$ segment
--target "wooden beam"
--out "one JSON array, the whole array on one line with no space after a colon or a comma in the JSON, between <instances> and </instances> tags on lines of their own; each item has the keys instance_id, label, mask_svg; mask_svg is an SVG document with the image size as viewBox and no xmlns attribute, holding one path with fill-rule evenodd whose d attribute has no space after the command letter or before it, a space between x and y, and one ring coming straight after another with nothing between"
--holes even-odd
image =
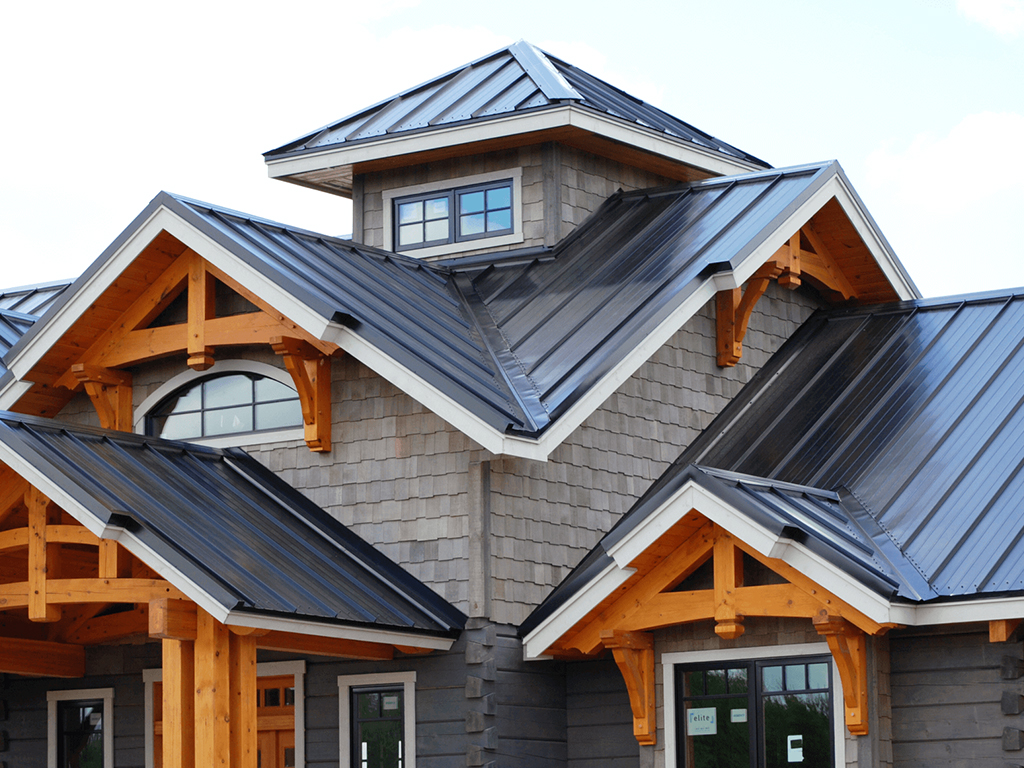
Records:
<instances>
[{"instance_id":1,"label":"wooden beam","mask_svg":"<svg viewBox=\"0 0 1024 768\"><path fill-rule=\"evenodd\" d=\"M197 766L227 768L233 766L231 750L230 650L229 646L230 634L225 626L216 620L204 610L199 609L197 615L197 638L194 645L195 659L195 753Z\"/></svg>"},{"instance_id":2,"label":"wooden beam","mask_svg":"<svg viewBox=\"0 0 1024 768\"><path fill-rule=\"evenodd\" d=\"M717 527L714 545L714 576L715 632L722 638L732 640L739 638L744 633L743 616L737 611L736 600L736 590L743 585L743 567L742 552L736 547L732 536L723 529Z\"/></svg>"},{"instance_id":3,"label":"wooden beam","mask_svg":"<svg viewBox=\"0 0 1024 768\"><path fill-rule=\"evenodd\" d=\"M261 649L282 651L352 659L381 660L389 660L393 658L394 649L391 645L335 638L272 631L263 636L256 638L257 647Z\"/></svg>"},{"instance_id":4,"label":"wooden beam","mask_svg":"<svg viewBox=\"0 0 1024 768\"><path fill-rule=\"evenodd\" d=\"M78 362L71 369L72 374L83 386L99 418L101 427L120 431L131 431L133 427L132 420L132 378L131 373Z\"/></svg>"},{"instance_id":5,"label":"wooden beam","mask_svg":"<svg viewBox=\"0 0 1024 768\"><path fill-rule=\"evenodd\" d=\"M989 621L989 642L1008 642L1013 634L1021 623L1022 619L1010 619L1008 620L993 620Z\"/></svg>"},{"instance_id":6,"label":"wooden beam","mask_svg":"<svg viewBox=\"0 0 1024 768\"><path fill-rule=\"evenodd\" d=\"M229 638L230 666L230 728L232 768L257 768L258 747L256 645L256 637L230 633Z\"/></svg>"},{"instance_id":7,"label":"wooden beam","mask_svg":"<svg viewBox=\"0 0 1024 768\"><path fill-rule=\"evenodd\" d=\"M560 645L567 649L575 648L587 655L595 653L602 647L600 633L602 629L632 629L645 620L658 621L651 617L636 617L650 606L650 601L665 590L673 587L684 579L710 556L713 546L713 527L709 523L704 525L671 552L636 583L630 586L612 603L592 617Z\"/></svg>"},{"instance_id":8,"label":"wooden beam","mask_svg":"<svg viewBox=\"0 0 1024 768\"><path fill-rule=\"evenodd\" d=\"M25 499L30 484L5 465L0 464L3 470L0 474L0 523L4 522L13 512L24 507Z\"/></svg>"},{"instance_id":9,"label":"wooden beam","mask_svg":"<svg viewBox=\"0 0 1024 768\"><path fill-rule=\"evenodd\" d=\"M331 359L303 340L295 337L278 336L271 339L270 343L276 354L281 356L299 394L305 430L305 440L311 451L328 452L331 446Z\"/></svg>"},{"instance_id":10,"label":"wooden beam","mask_svg":"<svg viewBox=\"0 0 1024 768\"><path fill-rule=\"evenodd\" d=\"M80 644L86 646L111 643L137 636L146 636L148 628L147 608L145 604L140 607L135 607L130 610L102 616L94 616L78 623L63 633L64 642ZM104 606L98 605L96 609L101 610Z\"/></svg>"},{"instance_id":11,"label":"wooden beam","mask_svg":"<svg viewBox=\"0 0 1024 768\"><path fill-rule=\"evenodd\" d=\"M654 657L653 637L646 633L605 630L601 634L602 644L611 650L625 682L629 696L634 722L634 736L641 745L656 745Z\"/></svg>"},{"instance_id":12,"label":"wooden beam","mask_svg":"<svg viewBox=\"0 0 1024 768\"><path fill-rule=\"evenodd\" d=\"M0 672L30 676L69 678L78 678L85 676L85 650L83 646L63 643L18 638L2 637L0 641Z\"/></svg>"},{"instance_id":13,"label":"wooden beam","mask_svg":"<svg viewBox=\"0 0 1024 768\"><path fill-rule=\"evenodd\" d=\"M185 598L184 594L164 580L139 578L107 579L80 578L76 579L47 579L46 584L46 604L52 606L88 603L123 603L134 604L164 597ZM30 582L0 583L0 610L29 607Z\"/></svg>"},{"instance_id":14,"label":"wooden beam","mask_svg":"<svg viewBox=\"0 0 1024 768\"><path fill-rule=\"evenodd\" d=\"M834 292L840 298L844 300L857 297L858 293L849 281L815 228L813 222L809 222L801 229L814 251L813 255L805 251L802 255L806 273L811 277L818 287L826 292Z\"/></svg>"},{"instance_id":15,"label":"wooden beam","mask_svg":"<svg viewBox=\"0 0 1024 768\"><path fill-rule=\"evenodd\" d=\"M197 639L197 605L191 601L185 599L159 598L149 602L149 618L148 629L150 637L164 639L173 639L193 641Z\"/></svg>"},{"instance_id":16,"label":"wooden beam","mask_svg":"<svg viewBox=\"0 0 1024 768\"><path fill-rule=\"evenodd\" d=\"M775 260L782 270L778 278L779 285L794 291L801 283L802 262L801 257L801 238L799 230L791 236L788 243L777 251Z\"/></svg>"},{"instance_id":17,"label":"wooden beam","mask_svg":"<svg viewBox=\"0 0 1024 768\"><path fill-rule=\"evenodd\" d=\"M813 621L816 631L826 639L842 680L845 710L845 722L850 733L854 735L866 735L869 729L868 718L868 693L866 647L866 634L844 619L832 616L823 610Z\"/></svg>"},{"instance_id":18,"label":"wooden beam","mask_svg":"<svg viewBox=\"0 0 1024 768\"><path fill-rule=\"evenodd\" d=\"M195 768L195 701L196 697L195 664L194 642L169 639L163 639L162 644L162 661L163 731L162 738L163 766L170 768Z\"/></svg>"},{"instance_id":19,"label":"wooden beam","mask_svg":"<svg viewBox=\"0 0 1024 768\"><path fill-rule=\"evenodd\" d=\"M188 355L187 366L198 371L205 371L214 364L214 348L208 343L205 332L208 321L215 317L215 292L213 278L206 270L204 259L191 251L188 255L189 267L187 313L187 349Z\"/></svg>"}]
</instances>

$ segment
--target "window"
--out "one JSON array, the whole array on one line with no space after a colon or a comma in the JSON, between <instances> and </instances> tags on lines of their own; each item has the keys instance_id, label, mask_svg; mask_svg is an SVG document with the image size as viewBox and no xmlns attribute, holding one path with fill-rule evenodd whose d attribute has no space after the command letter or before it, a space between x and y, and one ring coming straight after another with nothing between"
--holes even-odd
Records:
<instances>
[{"instance_id":1,"label":"window","mask_svg":"<svg viewBox=\"0 0 1024 768\"><path fill-rule=\"evenodd\" d=\"M415 672L406 672L375 675L339 676L339 723L341 766L351 768L415 768Z\"/></svg>"},{"instance_id":2,"label":"window","mask_svg":"<svg viewBox=\"0 0 1024 768\"><path fill-rule=\"evenodd\" d=\"M476 247L510 245L523 242L521 187L522 170L518 167L505 170L459 178L455 187L452 180L387 190L382 193L384 209L384 245L386 249L407 252L422 258L454 253L472 248L477 240L487 240Z\"/></svg>"},{"instance_id":3,"label":"window","mask_svg":"<svg viewBox=\"0 0 1024 768\"><path fill-rule=\"evenodd\" d=\"M48 768L113 768L113 688L48 692Z\"/></svg>"},{"instance_id":4,"label":"window","mask_svg":"<svg viewBox=\"0 0 1024 768\"><path fill-rule=\"evenodd\" d=\"M791 646L787 650L796 650L802 655L785 657L783 648L745 649L749 659L738 656L745 651L706 652L690 654L664 654L666 690L675 693L666 699L666 764L680 768L715 768L726 765L747 768L789 768L794 765L837 766L837 744L842 744L842 705L836 701L841 694L827 646L821 655L806 655L807 647Z\"/></svg>"},{"instance_id":5,"label":"window","mask_svg":"<svg viewBox=\"0 0 1024 768\"><path fill-rule=\"evenodd\" d=\"M296 427L302 424L301 408L297 392L291 387L276 379L252 373L232 373L205 377L175 390L155 406L146 416L146 433L158 437L183 440L243 433L268 431Z\"/></svg>"},{"instance_id":6,"label":"window","mask_svg":"<svg viewBox=\"0 0 1024 768\"><path fill-rule=\"evenodd\" d=\"M395 227L394 240L397 250L401 251L455 242L462 242L511 233L513 228L512 213L512 180L507 179L494 183L465 187L395 199Z\"/></svg>"}]
</instances>

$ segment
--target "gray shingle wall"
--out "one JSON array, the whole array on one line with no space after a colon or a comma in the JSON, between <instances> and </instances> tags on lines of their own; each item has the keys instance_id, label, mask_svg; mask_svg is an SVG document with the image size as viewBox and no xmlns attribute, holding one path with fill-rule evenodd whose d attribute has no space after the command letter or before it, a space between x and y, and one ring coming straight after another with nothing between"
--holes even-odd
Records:
<instances>
[{"instance_id":1,"label":"gray shingle wall","mask_svg":"<svg viewBox=\"0 0 1024 768\"><path fill-rule=\"evenodd\" d=\"M627 191L671 184L673 181L665 177L611 160L579 149L564 146L561 151L561 166L560 233L561 237L567 236L592 213L596 211L605 200L620 189Z\"/></svg>"},{"instance_id":2,"label":"gray shingle wall","mask_svg":"<svg viewBox=\"0 0 1024 768\"><path fill-rule=\"evenodd\" d=\"M518 625L601 537L728 402L815 307L816 299L809 292L784 290L773 283L754 310L739 366L719 369L715 357L715 324L713 304L706 306L628 380L557 449L546 463L503 457L492 462L492 620Z\"/></svg>"}]
</instances>

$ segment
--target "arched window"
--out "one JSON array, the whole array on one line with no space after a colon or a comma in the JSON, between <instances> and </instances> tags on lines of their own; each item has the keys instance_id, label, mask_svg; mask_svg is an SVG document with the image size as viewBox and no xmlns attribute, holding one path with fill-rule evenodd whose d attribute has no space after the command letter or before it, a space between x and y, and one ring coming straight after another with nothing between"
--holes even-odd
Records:
<instances>
[{"instance_id":1,"label":"arched window","mask_svg":"<svg viewBox=\"0 0 1024 768\"><path fill-rule=\"evenodd\" d=\"M271 431L302 426L301 408L297 392L291 387L274 378L250 372L237 372L203 377L174 390L146 414L145 432L150 435L171 439L188 440L244 433Z\"/></svg>"}]
</instances>

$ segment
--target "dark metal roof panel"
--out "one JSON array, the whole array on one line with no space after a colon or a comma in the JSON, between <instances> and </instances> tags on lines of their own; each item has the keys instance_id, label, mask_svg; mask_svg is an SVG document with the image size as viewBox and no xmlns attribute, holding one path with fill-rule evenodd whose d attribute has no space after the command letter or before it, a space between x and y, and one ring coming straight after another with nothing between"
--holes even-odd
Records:
<instances>
[{"instance_id":1,"label":"dark metal roof panel","mask_svg":"<svg viewBox=\"0 0 1024 768\"><path fill-rule=\"evenodd\" d=\"M900 567L906 578L900 594L908 599L977 596L1024 590L1022 494L1024 449L1024 292L1010 292L825 312L815 315L775 356L619 524L627 529L651 510L651 506L692 463L830 489L848 489L905 560Z\"/></svg>"},{"instance_id":2,"label":"dark metal roof panel","mask_svg":"<svg viewBox=\"0 0 1024 768\"><path fill-rule=\"evenodd\" d=\"M7 371L2 359L11 348L34 324L38 318L33 315L4 309L0 309L0 375Z\"/></svg>"},{"instance_id":3,"label":"dark metal roof panel","mask_svg":"<svg viewBox=\"0 0 1024 768\"><path fill-rule=\"evenodd\" d=\"M569 64L542 52L524 41L520 41L297 139L264 155L270 159L402 133L542 108L552 108L570 103L692 143L703 148L765 167L767 163L709 135Z\"/></svg>"},{"instance_id":4,"label":"dark metal roof panel","mask_svg":"<svg viewBox=\"0 0 1024 768\"><path fill-rule=\"evenodd\" d=\"M72 282L64 280L5 289L0 289L0 310L13 311L38 317L43 314Z\"/></svg>"},{"instance_id":5,"label":"dark metal roof panel","mask_svg":"<svg viewBox=\"0 0 1024 768\"><path fill-rule=\"evenodd\" d=\"M809 193L839 169L832 163L689 184L669 189L617 194L554 250L554 257L522 265L472 268L473 286L505 339L526 380L531 384L553 420L700 286L713 270L736 267Z\"/></svg>"},{"instance_id":6,"label":"dark metal roof panel","mask_svg":"<svg viewBox=\"0 0 1024 768\"><path fill-rule=\"evenodd\" d=\"M47 420L6 413L0 414L0 441L101 519L122 525L225 608L337 623L448 635L462 628L464 618L460 612L240 450L219 450L111 431L74 427Z\"/></svg>"}]
</instances>

